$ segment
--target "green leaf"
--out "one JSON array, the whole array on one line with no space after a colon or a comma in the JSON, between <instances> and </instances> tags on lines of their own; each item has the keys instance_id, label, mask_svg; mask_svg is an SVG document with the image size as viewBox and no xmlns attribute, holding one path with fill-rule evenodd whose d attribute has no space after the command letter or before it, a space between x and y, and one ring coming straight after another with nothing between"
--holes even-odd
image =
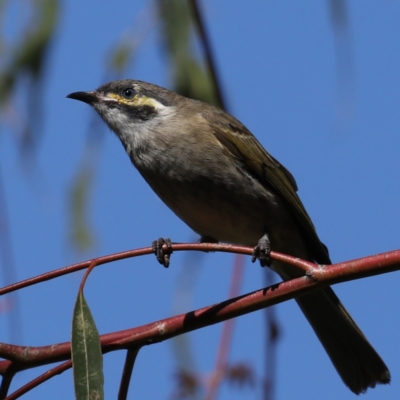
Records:
<instances>
[{"instance_id":1,"label":"green leaf","mask_svg":"<svg viewBox=\"0 0 400 400\"><path fill-rule=\"evenodd\" d=\"M212 81L209 72L200 56L195 44L195 30L187 0L157 0L158 12L162 22L162 42L170 59L174 90L184 96L207 102L219 106Z\"/></svg>"},{"instance_id":2,"label":"green leaf","mask_svg":"<svg viewBox=\"0 0 400 400\"><path fill-rule=\"evenodd\" d=\"M104 400L104 395L103 386L104 382L103 369L103 360L98 331L89 308L82 292L79 291L73 314L72 333L72 341L71 339L73 370L76 400Z\"/></svg>"},{"instance_id":3,"label":"green leaf","mask_svg":"<svg viewBox=\"0 0 400 400\"><path fill-rule=\"evenodd\" d=\"M90 190L93 183L94 167L93 157L91 157L91 149L86 148L86 161L82 166L77 175L70 191L69 200L69 205L71 213L71 218L69 219L70 229L70 241L76 250L81 251L81 252L91 248L94 244L95 240L88 221L88 214Z\"/></svg>"}]
</instances>

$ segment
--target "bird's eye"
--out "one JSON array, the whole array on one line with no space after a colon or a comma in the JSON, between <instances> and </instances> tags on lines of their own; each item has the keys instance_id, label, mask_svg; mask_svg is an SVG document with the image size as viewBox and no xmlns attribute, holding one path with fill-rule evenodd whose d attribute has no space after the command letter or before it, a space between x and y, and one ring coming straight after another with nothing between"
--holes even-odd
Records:
<instances>
[{"instance_id":1,"label":"bird's eye","mask_svg":"<svg viewBox=\"0 0 400 400\"><path fill-rule=\"evenodd\" d=\"M132 99L134 97L135 93L135 91L131 88L126 88L122 90L122 96L127 99Z\"/></svg>"}]
</instances>

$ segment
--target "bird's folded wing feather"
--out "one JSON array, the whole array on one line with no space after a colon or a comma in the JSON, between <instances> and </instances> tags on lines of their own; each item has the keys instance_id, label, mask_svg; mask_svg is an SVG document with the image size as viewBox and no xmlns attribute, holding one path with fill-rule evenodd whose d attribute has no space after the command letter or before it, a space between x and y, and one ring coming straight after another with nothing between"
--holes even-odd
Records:
<instances>
[{"instance_id":1,"label":"bird's folded wing feather","mask_svg":"<svg viewBox=\"0 0 400 400\"><path fill-rule=\"evenodd\" d=\"M268 187L272 187L276 192L286 203L291 212L293 213L304 233L312 254L315 259L318 263L327 264L331 263L326 246L319 239L314 226L301 201L296 192L297 188L296 181L289 171L270 155L266 151L252 134L238 121L232 117L231 121L228 115L215 129L213 134L221 144L237 161L242 163L245 169L262 184Z\"/></svg>"}]
</instances>

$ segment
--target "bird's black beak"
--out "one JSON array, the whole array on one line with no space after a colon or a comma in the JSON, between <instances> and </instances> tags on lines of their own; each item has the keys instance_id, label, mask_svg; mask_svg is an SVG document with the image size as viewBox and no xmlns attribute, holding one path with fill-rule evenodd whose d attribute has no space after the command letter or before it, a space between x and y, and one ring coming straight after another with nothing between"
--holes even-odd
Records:
<instances>
[{"instance_id":1,"label":"bird's black beak","mask_svg":"<svg viewBox=\"0 0 400 400\"><path fill-rule=\"evenodd\" d=\"M98 96L96 92L92 91L93 92L75 92L70 94L66 96L68 98L75 99L86 103L90 105L98 101Z\"/></svg>"}]
</instances>

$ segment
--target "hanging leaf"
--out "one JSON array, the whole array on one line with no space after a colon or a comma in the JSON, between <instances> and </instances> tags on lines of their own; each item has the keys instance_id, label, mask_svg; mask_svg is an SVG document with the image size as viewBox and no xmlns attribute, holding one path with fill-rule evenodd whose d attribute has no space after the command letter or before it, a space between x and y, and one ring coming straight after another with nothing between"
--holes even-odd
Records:
<instances>
[{"instance_id":1,"label":"hanging leaf","mask_svg":"<svg viewBox=\"0 0 400 400\"><path fill-rule=\"evenodd\" d=\"M104 396L103 385L104 385L103 366L103 360L98 331L91 313L82 291L79 291L73 314L72 335L71 345L72 347L72 356L75 394L77 400L103 400Z\"/></svg>"}]
</instances>

